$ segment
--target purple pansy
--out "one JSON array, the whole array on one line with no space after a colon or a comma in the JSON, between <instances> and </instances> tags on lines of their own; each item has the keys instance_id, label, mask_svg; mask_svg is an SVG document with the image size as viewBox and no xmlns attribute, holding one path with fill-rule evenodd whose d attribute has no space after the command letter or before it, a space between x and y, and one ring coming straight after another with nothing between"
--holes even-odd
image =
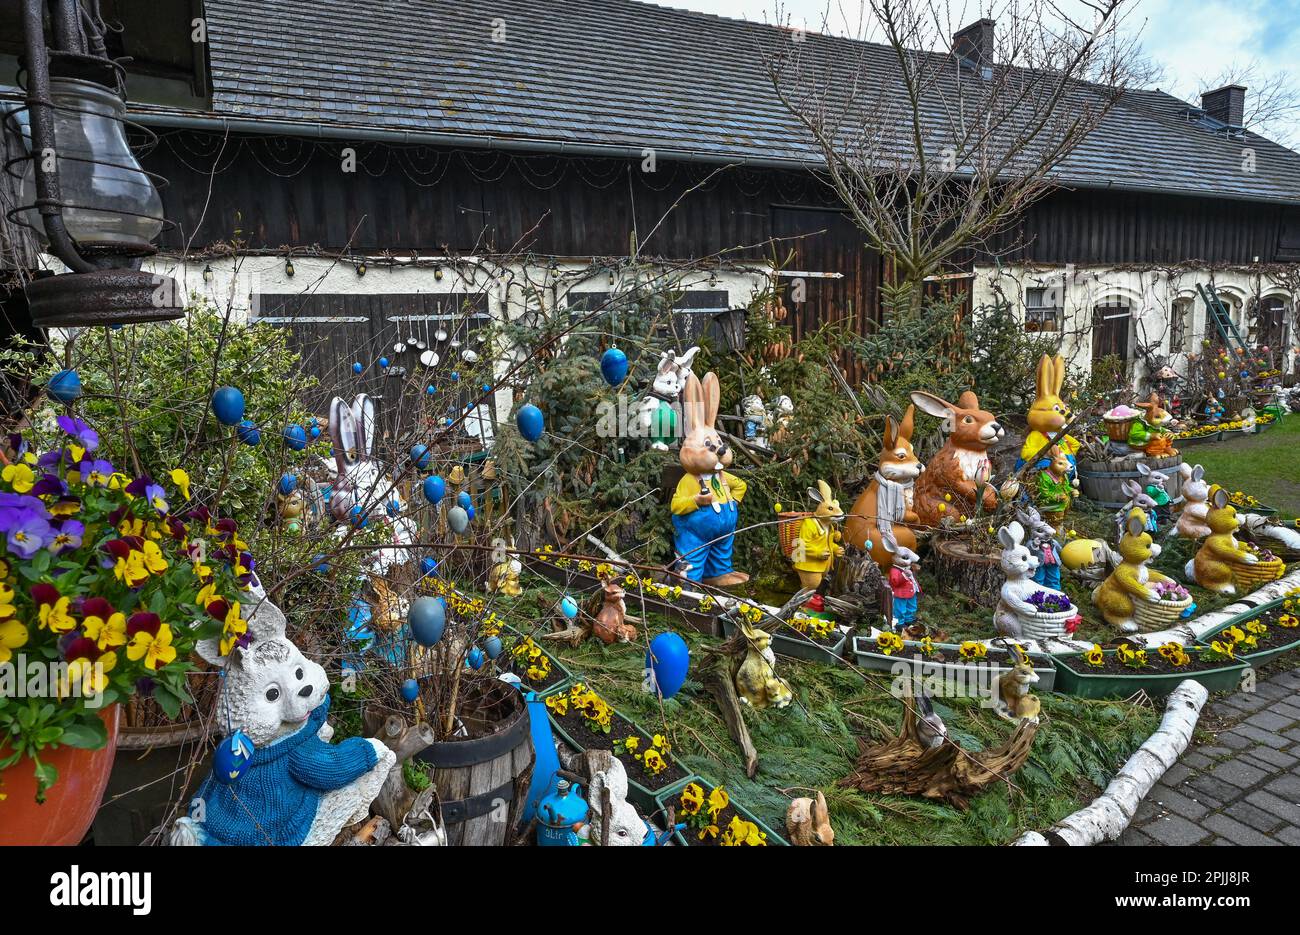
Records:
<instances>
[{"instance_id":1,"label":"purple pansy","mask_svg":"<svg viewBox=\"0 0 1300 935\"><path fill-rule=\"evenodd\" d=\"M55 530L54 536L49 545L50 550L57 554L75 549L82 545L85 529L84 524L77 520L69 519L59 524Z\"/></svg>"},{"instance_id":2,"label":"purple pansy","mask_svg":"<svg viewBox=\"0 0 1300 935\"><path fill-rule=\"evenodd\" d=\"M62 495L68 492L67 485L57 474L47 473L34 483L31 493L36 496L57 495Z\"/></svg>"},{"instance_id":3,"label":"purple pansy","mask_svg":"<svg viewBox=\"0 0 1300 935\"><path fill-rule=\"evenodd\" d=\"M107 486L109 479L114 472L112 464L108 460L86 458L79 465L81 478L83 483L99 486Z\"/></svg>"},{"instance_id":4,"label":"purple pansy","mask_svg":"<svg viewBox=\"0 0 1300 935\"><path fill-rule=\"evenodd\" d=\"M74 416L66 415L59 415L56 421L61 430L76 440L78 445L88 451L95 451L99 444L99 437L97 432L84 421Z\"/></svg>"},{"instance_id":5,"label":"purple pansy","mask_svg":"<svg viewBox=\"0 0 1300 935\"><path fill-rule=\"evenodd\" d=\"M148 503L152 506L162 515L166 515L168 511L169 507L165 497L165 491L161 486L155 483L148 483L144 489L144 494Z\"/></svg>"},{"instance_id":6,"label":"purple pansy","mask_svg":"<svg viewBox=\"0 0 1300 935\"><path fill-rule=\"evenodd\" d=\"M0 508L0 530L6 534L6 540L10 552L24 559L28 559L51 541L54 535L53 528L45 517L34 510Z\"/></svg>"}]
</instances>

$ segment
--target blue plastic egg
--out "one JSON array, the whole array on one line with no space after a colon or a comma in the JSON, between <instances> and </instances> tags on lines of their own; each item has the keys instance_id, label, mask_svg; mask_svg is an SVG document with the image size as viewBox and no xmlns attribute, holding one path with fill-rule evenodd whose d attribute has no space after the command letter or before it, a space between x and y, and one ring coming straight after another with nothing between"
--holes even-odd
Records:
<instances>
[{"instance_id":1,"label":"blue plastic egg","mask_svg":"<svg viewBox=\"0 0 1300 935\"><path fill-rule=\"evenodd\" d=\"M516 422L520 433L527 441L534 442L541 437L545 426L543 414L539 408L531 404L526 404L517 411Z\"/></svg>"},{"instance_id":2,"label":"blue plastic egg","mask_svg":"<svg viewBox=\"0 0 1300 935\"><path fill-rule=\"evenodd\" d=\"M628 360L626 354L616 347L611 347L605 351L601 358L600 367L602 375L606 382L612 386L617 386L623 383L627 376L628 370Z\"/></svg>"},{"instance_id":3,"label":"blue plastic egg","mask_svg":"<svg viewBox=\"0 0 1300 935\"><path fill-rule=\"evenodd\" d=\"M436 572L439 563L434 559L430 557L425 557L421 559L421 572L424 577L428 577L432 575Z\"/></svg>"},{"instance_id":4,"label":"blue plastic egg","mask_svg":"<svg viewBox=\"0 0 1300 935\"><path fill-rule=\"evenodd\" d=\"M565 595L560 602L560 609L564 616L569 619L575 619L578 613L578 606L576 602L572 597Z\"/></svg>"},{"instance_id":5,"label":"blue plastic egg","mask_svg":"<svg viewBox=\"0 0 1300 935\"><path fill-rule=\"evenodd\" d=\"M410 450L410 457L412 462L421 470L425 469L428 465L431 459L431 453L427 446L422 444L415 444Z\"/></svg>"},{"instance_id":6,"label":"blue plastic egg","mask_svg":"<svg viewBox=\"0 0 1300 935\"><path fill-rule=\"evenodd\" d=\"M454 382L458 382L460 378L459 371L453 371L450 375L450 379Z\"/></svg>"},{"instance_id":7,"label":"blue plastic egg","mask_svg":"<svg viewBox=\"0 0 1300 935\"><path fill-rule=\"evenodd\" d=\"M447 512L447 521L453 532L459 535L465 532L469 524L470 517L467 511L463 508L459 506L453 506Z\"/></svg>"},{"instance_id":8,"label":"blue plastic egg","mask_svg":"<svg viewBox=\"0 0 1300 935\"><path fill-rule=\"evenodd\" d=\"M361 374L364 369L363 365L359 362L353 362L352 369L355 374Z\"/></svg>"},{"instance_id":9,"label":"blue plastic egg","mask_svg":"<svg viewBox=\"0 0 1300 935\"><path fill-rule=\"evenodd\" d=\"M211 402L213 413L220 422L229 426L234 426L242 421L245 411L245 401L243 393L237 387L225 386L216 390L213 394Z\"/></svg>"},{"instance_id":10,"label":"blue plastic egg","mask_svg":"<svg viewBox=\"0 0 1300 935\"><path fill-rule=\"evenodd\" d=\"M292 424L285 427L282 433L283 440L288 447L295 451L301 451L307 446L306 433L302 426L297 424Z\"/></svg>"},{"instance_id":11,"label":"blue plastic egg","mask_svg":"<svg viewBox=\"0 0 1300 935\"><path fill-rule=\"evenodd\" d=\"M82 394L82 384L78 373L74 370L61 370L52 376L47 385L47 391L52 398L65 403L71 402Z\"/></svg>"},{"instance_id":12,"label":"blue plastic egg","mask_svg":"<svg viewBox=\"0 0 1300 935\"><path fill-rule=\"evenodd\" d=\"M402 697L408 702L414 703L419 698L420 692L420 688L416 679L412 678L408 678L403 683L401 689Z\"/></svg>"},{"instance_id":13,"label":"blue plastic egg","mask_svg":"<svg viewBox=\"0 0 1300 935\"><path fill-rule=\"evenodd\" d=\"M255 446L260 444L261 438L260 431L254 422L250 420L244 420L238 425L237 433L240 441L249 446Z\"/></svg>"},{"instance_id":14,"label":"blue plastic egg","mask_svg":"<svg viewBox=\"0 0 1300 935\"><path fill-rule=\"evenodd\" d=\"M689 648L681 636L674 632L665 632L656 636L651 642L646 658L646 667L654 674L654 682L661 697L666 699L674 696L684 684L689 666Z\"/></svg>"},{"instance_id":15,"label":"blue plastic egg","mask_svg":"<svg viewBox=\"0 0 1300 935\"><path fill-rule=\"evenodd\" d=\"M286 473L281 475L279 482L279 490L281 494L286 496L292 493L297 487L298 482L296 475Z\"/></svg>"},{"instance_id":16,"label":"blue plastic egg","mask_svg":"<svg viewBox=\"0 0 1300 935\"><path fill-rule=\"evenodd\" d=\"M237 730L220 742L213 754L213 778L223 784L232 784L242 777L249 768L254 751L254 746L250 738L243 731Z\"/></svg>"},{"instance_id":17,"label":"blue plastic egg","mask_svg":"<svg viewBox=\"0 0 1300 935\"><path fill-rule=\"evenodd\" d=\"M350 518L353 525L359 528L365 528L368 524L368 517L360 504L352 506L350 513Z\"/></svg>"},{"instance_id":18,"label":"blue plastic egg","mask_svg":"<svg viewBox=\"0 0 1300 935\"><path fill-rule=\"evenodd\" d=\"M484 639L483 644L483 648L488 658L494 660L503 652L503 647L500 638L495 634Z\"/></svg>"},{"instance_id":19,"label":"blue plastic egg","mask_svg":"<svg viewBox=\"0 0 1300 935\"><path fill-rule=\"evenodd\" d=\"M438 504L445 495L446 489L445 481L439 475L434 475L426 478L423 482L422 488L425 498L432 504Z\"/></svg>"},{"instance_id":20,"label":"blue plastic egg","mask_svg":"<svg viewBox=\"0 0 1300 935\"><path fill-rule=\"evenodd\" d=\"M395 517L401 515L402 507L400 500L396 499L391 499L388 503L386 508L387 514L391 517Z\"/></svg>"},{"instance_id":21,"label":"blue plastic egg","mask_svg":"<svg viewBox=\"0 0 1300 935\"><path fill-rule=\"evenodd\" d=\"M485 657L483 650L476 646L471 648L466 659L467 663L471 668L476 670L481 668L484 665Z\"/></svg>"},{"instance_id":22,"label":"blue plastic egg","mask_svg":"<svg viewBox=\"0 0 1300 935\"><path fill-rule=\"evenodd\" d=\"M473 505L472 499L469 493L465 491L460 491L457 496L457 503L463 508L467 510L471 509Z\"/></svg>"},{"instance_id":23,"label":"blue plastic egg","mask_svg":"<svg viewBox=\"0 0 1300 935\"><path fill-rule=\"evenodd\" d=\"M389 367L390 363L389 359L386 357L381 357L378 362L378 363L381 368L385 368Z\"/></svg>"},{"instance_id":24,"label":"blue plastic egg","mask_svg":"<svg viewBox=\"0 0 1300 935\"><path fill-rule=\"evenodd\" d=\"M310 434L313 439L319 438L321 431L320 426L313 424L310 429Z\"/></svg>"},{"instance_id":25,"label":"blue plastic egg","mask_svg":"<svg viewBox=\"0 0 1300 935\"><path fill-rule=\"evenodd\" d=\"M427 648L434 645L443 637L446 621L445 606L440 599L426 596L417 599L411 604L408 620L412 635L416 642Z\"/></svg>"},{"instance_id":26,"label":"blue plastic egg","mask_svg":"<svg viewBox=\"0 0 1300 935\"><path fill-rule=\"evenodd\" d=\"M485 393L491 392L492 388L490 384L486 383L482 385L482 391Z\"/></svg>"},{"instance_id":27,"label":"blue plastic egg","mask_svg":"<svg viewBox=\"0 0 1300 935\"><path fill-rule=\"evenodd\" d=\"M429 385L426 390L427 395L432 395L436 393L436 386L432 385Z\"/></svg>"}]
</instances>

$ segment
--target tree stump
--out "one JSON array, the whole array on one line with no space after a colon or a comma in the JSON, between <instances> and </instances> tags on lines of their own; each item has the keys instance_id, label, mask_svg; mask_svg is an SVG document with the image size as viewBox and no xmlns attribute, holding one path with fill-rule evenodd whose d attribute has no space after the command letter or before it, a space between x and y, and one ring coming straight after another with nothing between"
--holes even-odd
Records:
<instances>
[{"instance_id":1,"label":"tree stump","mask_svg":"<svg viewBox=\"0 0 1300 935\"><path fill-rule=\"evenodd\" d=\"M935 558L934 572L937 583L943 588L957 591L969 597L981 606L992 608L996 606L1000 590L1005 578L999 564L1000 557L999 553L982 553L974 551L966 540L936 537L934 541Z\"/></svg>"}]
</instances>

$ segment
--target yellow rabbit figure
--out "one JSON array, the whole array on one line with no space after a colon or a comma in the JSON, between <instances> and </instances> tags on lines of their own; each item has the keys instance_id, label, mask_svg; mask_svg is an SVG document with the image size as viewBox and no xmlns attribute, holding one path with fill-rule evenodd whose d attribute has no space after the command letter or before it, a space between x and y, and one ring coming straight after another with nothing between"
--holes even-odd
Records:
<instances>
[{"instance_id":1,"label":"yellow rabbit figure","mask_svg":"<svg viewBox=\"0 0 1300 935\"><path fill-rule=\"evenodd\" d=\"M1036 373L1036 397L1027 414L1027 420L1030 431L1026 437L1016 466L1017 470L1029 459L1038 456L1039 468L1049 467L1050 454L1045 450L1048 441L1070 421L1072 411L1059 395L1065 378L1065 362L1061 354L1051 359L1045 353L1040 359ZM1081 446L1078 440L1068 434L1057 440L1057 444L1070 463L1070 474L1074 473L1075 458Z\"/></svg>"},{"instance_id":2,"label":"yellow rabbit figure","mask_svg":"<svg viewBox=\"0 0 1300 935\"><path fill-rule=\"evenodd\" d=\"M775 673L775 656L770 647L771 635L741 619L738 625L747 642L746 654L735 675L735 686L741 703L760 709L769 707L784 708L793 700L793 694L788 683Z\"/></svg>"},{"instance_id":3,"label":"yellow rabbit figure","mask_svg":"<svg viewBox=\"0 0 1300 935\"><path fill-rule=\"evenodd\" d=\"M817 490L809 488L807 493L816 506L814 513L802 520L791 558L803 588L815 590L819 588L825 576L831 569L836 559L844 553L840 543L841 533L833 527L844 519L844 514L829 485L824 480L817 480Z\"/></svg>"},{"instance_id":4,"label":"yellow rabbit figure","mask_svg":"<svg viewBox=\"0 0 1300 935\"><path fill-rule=\"evenodd\" d=\"M1118 548L1121 564L1092 592L1092 602L1102 613L1107 623L1120 628L1123 632L1133 632L1139 629L1134 619L1134 605L1137 600L1159 600L1153 585L1171 580L1164 575L1148 568L1147 563L1160 553L1160 546L1153 544L1151 535L1146 531L1147 518L1143 510L1131 509L1125 522L1125 529Z\"/></svg>"},{"instance_id":5,"label":"yellow rabbit figure","mask_svg":"<svg viewBox=\"0 0 1300 935\"><path fill-rule=\"evenodd\" d=\"M1259 558L1235 538L1235 532L1240 524L1234 508L1229 504L1227 491L1216 484L1211 490L1209 499L1211 506L1204 520L1212 532L1205 539L1187 569L1190 575L1201 587L1217 593L1231 595L1236 593L1234 567L1239 564L1255 564Z\"/></svg>"}]
</instances>

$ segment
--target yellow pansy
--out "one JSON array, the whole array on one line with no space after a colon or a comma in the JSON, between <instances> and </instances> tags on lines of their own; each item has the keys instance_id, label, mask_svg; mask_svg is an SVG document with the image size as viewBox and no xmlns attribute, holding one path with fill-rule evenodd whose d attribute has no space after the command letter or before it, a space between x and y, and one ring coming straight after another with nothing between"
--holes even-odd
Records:
<instances>
[{"instance_id":1,"label":"yellow pansy","mask_svg":"<svg viewBox=\"0 0 1300 935\"><path fill-rule=\"evenodd\" d=\"M191 499L190 486L191 482L188 473L182 469L178 468L172 470L170 473L171 480L187 502Z\"/></svg>"},{"instance_id":2,"label":"yellow pansy","mask_svg":"<svg viewBox=\"0 0 1300 935\"><path fill-rule=\"evenodd\" d=\"M728 793L721 787L717 787L710 792L708 799L707 811L711 819L716 822L720 814L730 805L730 801Z\"/></svg>"},{"instance_id":3,"label":"yellow pansy","mask_svg":"<svg viewBox=\"0 0 1300 935\"><path fill-rule=\"evenodd\" d=\"M79 692L81 696L99 695L108 687L107 673L115 668L117 661L117 654L109 652L92 661L83 657L69 662L61 692L65 696Z\"/></svg>"},{"instance_id":4,"label":"yellow pansy","mask_svg":"<svg viewBox=\"0 0 1300 935\"><path fill-rule=\"evenodd\" d=\"M703 789L699 784L692 782L683 789L680 798L680 813L685 816L693 816L698 814L704 803L704 796Z\"/></svg>"},{"instance_id":5,"label":"yellow pansy","mask_svg":"<svg viewBox=\"0 0 1300 935\"><path fill-rule=\"evenodd\" d=\"M117 646L125 645L127 640L126 631L126 619L123 613L112 613L107 619L96 616L87 616L83 622L83 628L87 637L95 641L101 651Z\"/></svg>"},{"instance_id":6,"label":"yellow pansy","mask_svg":"<svg viewBox=\"0 0 1300 935\"><path fill-rule=\"evenodd\" d=\"M20 648L28 642L29 632L26 626L18 620L11 619L0 623L0 664L9 662L13 655L12 650Z\"/></svg>"},{"instance_id":7,"label":"yellow pansy","mask_svg":"<svg viewBox=\"0 0 1300 935\"><path fill-rule=\"evenodd\" d=\"M138 632L127 649L127 657L133 661L138 661L143 658L146 668L154 670L175 660L178 653L172 644L173 636L170 626L164 623L160 627L158 633L152 636L146 631Z\"/></svg>"},{"instance_id":8,"label":"yellow pansy","mask_svg":"<svg viewBox=\"0 0 1300 935\"><path fill-rule=\"evenodd\" d=\"M14 590L5 583L0 582L0 619L11 617L16 613L15 596Z\"/></svg>"},{"instance_id":9,"label":"yellow pansy","mask_svg":"<svg viewBox=\"0 0 1300 935\"><path fill-rule=\"evenodd\" d=\"M35 475L31 467L23 463L16 463L5 466L0 474L4 481L8 482L13 490L18 493L26 493L32 489L35 483Z\"/></svg>"},{"instance_id":10,"label":"yellow pansy","mask_svg":"<svg viewBox=\"0 0 1300 935\"><path fill-rule=\"evenodd\" d=\"M129 587L134 588L148 580L149 574L145 566L144 553L138 550L132 549L124 559L118 559L115 564L114 573L117 579L123 582Z\"/></svg>"},{"instance_id":11,"label":"yellow pansy","mask_svg":"<svg viewBox=\"0 0 1300 935\"><path fill-rule=\"evenodd\" d=\"M78 622L69 614L70 598L61 596L53 605L45 604L41 605L38 615L40 626L57 633L67 632L75 627Z\"/></svg>"}]
</instances>

